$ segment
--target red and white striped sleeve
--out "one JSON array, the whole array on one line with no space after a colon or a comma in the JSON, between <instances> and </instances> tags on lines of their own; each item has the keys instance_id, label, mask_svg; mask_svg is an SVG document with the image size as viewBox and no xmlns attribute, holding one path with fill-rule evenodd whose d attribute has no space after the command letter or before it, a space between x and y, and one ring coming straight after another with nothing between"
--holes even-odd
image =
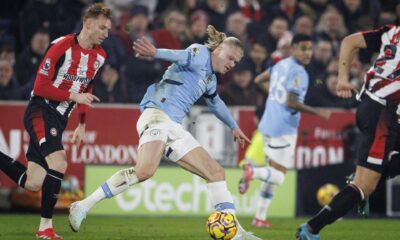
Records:
<instances>
[{"instance_id":1,"label":"red and white striped sleeve","mask_svg":"<svg viewBox=\"0 0 400 240\"><path fill-rule=\"evenodd\" d=\"M56 64L65 53L65 52L71 45L71 36L65 36L54 40L48 49L38 69L34 85L33 91L34 95L43 97L44 98L55 101L65 101L69 100L70 92L68 91L62 90L54 86L53 85L53 79L55 74Z\"/></svg>"}]
</instances>

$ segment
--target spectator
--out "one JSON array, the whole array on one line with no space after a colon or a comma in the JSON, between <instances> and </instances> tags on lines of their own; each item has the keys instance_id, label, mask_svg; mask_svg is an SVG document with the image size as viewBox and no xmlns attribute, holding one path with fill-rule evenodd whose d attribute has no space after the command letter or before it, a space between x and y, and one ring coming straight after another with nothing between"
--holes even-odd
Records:
<instances>
[{"instance_id":1,"label":"spectator","mask_svg":"<svg viewBox=\"0 0 400 240\"><path fill-rule=\"evenodd\" d=\"M273 19L271 23L268 27L268 30L266 34L261 34L258 38L260 42L263 42L269 52L271 53L275 51L279 40L284 34L288 29L288 24L287 20L281 17L278 17Z\"/></svg>"},{"instance_id":2,"label":"spectator","mask_svg":"<svg viewBox=\"0 0 400 240\"><path fill-rule=\"evenodd\" d=\"M182 41L184 34L186 26L186 22L187 20L185 15L181 11L177 10L171 10L166 13L164 21L164 28L158 30L152 31L152 36L154 40L154 43L157 48L178 49L182 49ZM164 69L171 64L169 63L163 62Z\"/></svg>"},{"instance_id":3,"label":"spectator","mask_svg":"<svg viewBox=\"0 0 400 240\"><path fill-rule=\"evenodd\" d=\"M281 60L290 56L291 54L291 43L293 36L291 32L287 31L286 31L279 40L277 44L277 50L275 51L271 54L271 58L274 64Z\"/></svg>"},{"instance_id":4,"label":"spectator","mask_svg":"<svg viewBox=\"0 0 400 240\"><path fill-rule=\"evenodd\" d=\"M15 49L10 45L5 45L5 46L1 48L0 53L0 59L4 59L10 62L13 67L16 61Z\"/></svg>"},{"instance_id":5,"label":"spectator","mask_svg":"<svg viewBox=\"0 0 400 240\"><path fill-rule=\"evenodd\" d=\"M109 103L122 102L126 102L126 92L124 92L124 88L122 88L118 70L110 65L105 65L100 76L100 81L96 81L94 85L94 95L98 97L102 101L100 102Z\"/></svg>"},{"instance_id":6,"label":"spectator","mask_svg":"<svg viewBox=\"0 0 400 240\"><path fill-rule=\"evenodd\" d=\"M138 38L145 36L150 38L151 35L149 31L149 24L148 11L147 7L140 5L136 5L131 9L130 13L130 17L125 26L121 30L117 30L115 34L119 39L123 46L124 50L127 54L125 55L129 56L133 54L132 43Z\"/></svg>"},{"instance_id":7,"label":"spectator","mask_svg":"<svg viewBox=\"0 0 400 240\"><path fill-rule=\"evenodd\" d=\"M247 54L250 50L251 46L247 32L247 25L248 21L245 17L240 11L236 11L228 16L226 23L226 31L229 36L233 36L239 39L241 42L244 48L244 53L246 57Z\"/></svg>"},{"instance_id":8,"label":"spectator","mask_svg":"<svg viewBox=\"0 0 400 240\"><path fill-rule=\"evenodd\" d=\"M269 22L273 19L277 17L281 17L287 20L288 23L290 28L293 26L297 18L304 15L304 14L300 8L297 0L281 0L266 9L268 11L263 15L267 18L265 22Z\"/></svg>"},{"instance_id":9,"label":"spectator","mask_svg":"<svg viewBox=\"0 0 400 240\"><path fill-rule=\"evenodd\" d=\"M339 108L343 108L348 109L357 107L357 101L354 96L351 98L341 98L337 96L336 91L336 87L338 80L337 73L329 73L324 80L324 84L319 85L310 95L309 99L311 106L322 107Z\"/></svg>"},{"instance_id":10,"label":"spectator","mask_svg":"<svg viewBox=\"0 0 400 240\"><path fill-rule=\"evenodd\" d=\"M378 1L374 0L339 0L335 5L339 12L343 15L344 21L349 32L354 32L358 30L362 25L360 24L364 23L363 17L368 16L369 19L373 19L373 27L377 26L378 21L378 17L380 10L380 6Z\"/></svg>"},{"instance_id":11,"label":"spectator","mask_svg":"<svg viewBox=\"0 0 400 240\"><path fill-rule=\"evenodd\" d=\"M235 11L240 10L236 2L227 0L204 0L204 1L200 3L200 9L206 12L206 13L209 17L209 20L210 24L214 26L217 30L222 31L226 28L226 22L227 18L231 13Z\"/></svg>"},{"instance_id":12,"label":"spectator","mask_svg":"<svg viewBox=\"0 0 400 240\"><path fill-rule=\"evenodd\" d=\"M12 66L10 62L4 59L0 59L0 100L19 100L20 98L19 88L18 84L13 75L13 70Z\"/></svg>"},{"instance_id":13,"label":"spectator","mask_svg":"<svg viewBox=\"0 0 400 240\"><path fill-rule=\"evenodd\" d=\"M335 56L338 51L340 42L344 36L346 36L348 31L347 30L342 16L337 9L330 5L322 15L316 27L317 36L325 38L330 40L334 48Z\"/></svg>"},{"instance_id":14,"label":"spectator","mask_svg":"<svg viewBox=\"0 0 400 240\"><path fill-rule=\"evenodd\" d=\"M317 79L322 77L325 73L325 69L326 69L329 62L333 57L333 47L330 41L325 39L319 39L314 46L314 52L313 57L310 63L306 68L309 74L310 78L311 87L313 82Z\"/></svg>"},{"instance_id":15,"label":"spectator","mask_svg":"<svg viewBox=\"0 0 400 240\"><path fill-rule=\"evenodd\" d=\"M265 46L258 42L254 42L250 51L249 56L248 58L242 61L250 65L252 72L252 76L256 76L260 74L266 69L268 69L268 67L273 65L273 63L269 56L269 54L266 49ZM267 93L266 93L256 85L255 87L256 105L257 107L264 105L267 95Z\"/></svg>"},{"instance_id":16,"label":"spectator","mask_svg":"<svg viewBox=\"0 0 400 240\"><path fill-rule=\"evenodd\" d=\"M197 7L197 0L158 0L156 11L160 13L161 13L167 9L176 9L184 13L187 18L188 18L196 11Z\"/></svg>"},{"instance_id":17,"label":"spectator","mask_svg":"<svg viewBox=\"0 0 400 240\"><path fill-rule=\"evenodd\" d=\"M34 34L30 42L30 45L26 46L22 52L18 57L16 64L16 77L18 82L20 86L23 86L29 82L36 74L37 70L46 51L50 44L50 36L48 32L44 29L38 29Z\"/></svg>"},{"instance_id":18,"label":"spectator","mask_svg":"<svg viewBox=\"0 0 400 240\"><path fill-rule=\"evenodd\" d=\"M326 9L330 1L331 0L304 0L300 2L299 1L299 6L304 14L311 17L311 18L314 22L318 20L320 17L321 13L325 12Z\"/></svg>"},{"instance_id":19,"label":"spectator","mask_svg":"<svg viewBox=\"0 0 400 240\"><path fill-rule=\"evenodd\" d=\"M186 39L183 45L185 48L189 46L194 43L204 43L207 39L207 34L206 30L209 22L208 17L205 12L201 10L197 10L197 11L193 13L190 17L189 22L189 27L187 30Z\"/></svg>"},{"instance_id":20,"label":"spectator","mask_svg":"<svg viewBox=\"0 0 400 240\"><path fill-rule=\"evenodd\" d=\"M256 41L252 45L251 49L249 53L249 57L243 61L249 62L247 63L250 64L252 71L252 75L255 76L259 75L261 72L265 70L268 66L273 64L270 58L269 59L269 54L265 46L261 43Z\"/></svg>"},{"instance_id":21,"label":"spectator","mask_svg":"<svg viewBox=\"0 0 400 240\"><path fill-rule=\"evenodd\" d=\"M307 35L313 37L314 31L313 21L311 17L305 15L296 19L293 29L294 34L298 33Z\"/></svg>"},{"instance_id":22,"label":"spectator","mask_svg":"<svg viewBox=\"0 0 400 240\"><path fill-rule=\"evenodd\" d=\"M243 62L240 63L233 69L232 78L228 86L224 89L222 91L220 95L224 102L228 105L249 105L254 106L256 103L255 89L252 81L253 77L251 67L249 64Z\"/></svg>"}]
</instances>

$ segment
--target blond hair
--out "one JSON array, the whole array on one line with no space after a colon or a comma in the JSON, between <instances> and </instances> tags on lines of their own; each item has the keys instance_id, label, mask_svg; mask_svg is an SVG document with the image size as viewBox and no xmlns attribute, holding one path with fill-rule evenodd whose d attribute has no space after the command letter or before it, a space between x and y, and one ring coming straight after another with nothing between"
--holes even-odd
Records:
<instances>
[{"instance_id":1,"label":"blond hair","mask_svg":"<svg viewBox=\"0 0 400 240\"><path fill-rule=\"evenodd\" d=\"M240 40L234 37L227 37L225 33L217 31L214 26L208 24L207 31L209 37L205 44L205 46L206 46L213 51L214 50L222 43L231 45L237 47L243 51L243 46Z\"/></svg>"},{"instance_id":2,"label":"blond hair","mask_svg":"<svg viewBox=\"0 0 400 240\"><path fill-rule=\"evenodd\" d=\"M100 15L102 15L111 20L112 19L111 10L103 3L96 3L91 5L85 10L85 11L82 17L83 22L90 18L96 18Z\"/></svg>"}]
</instances>

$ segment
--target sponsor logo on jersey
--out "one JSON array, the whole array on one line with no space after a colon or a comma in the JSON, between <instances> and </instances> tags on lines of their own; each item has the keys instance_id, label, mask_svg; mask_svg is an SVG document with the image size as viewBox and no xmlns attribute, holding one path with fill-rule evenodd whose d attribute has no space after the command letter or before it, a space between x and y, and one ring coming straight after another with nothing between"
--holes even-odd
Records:
<instances>
[{"instance_id":1,"label":"sponsor logo on jersey","mask_svg":"<svg viewBox=\"0 0 400 240\"><path fill-rule=\"evenodd\" d=\"M66 80L70 80L76 82L82 83L85 84L89 84L89 83L92 79L84 77L81 77L73 75L67 73L65 74L64 74L63 78Z\"/></svg>"},{"instance_id":2,"label":"sponsor logo on jersey","mask_svg":"<svg viewBox=\"0 0 400 240\"><path fill-rule=\"evenodd\" d=\"M100 63L97 59L94 63L94 67L96 70L100 67Z\"/></svg>"}]
</instances>

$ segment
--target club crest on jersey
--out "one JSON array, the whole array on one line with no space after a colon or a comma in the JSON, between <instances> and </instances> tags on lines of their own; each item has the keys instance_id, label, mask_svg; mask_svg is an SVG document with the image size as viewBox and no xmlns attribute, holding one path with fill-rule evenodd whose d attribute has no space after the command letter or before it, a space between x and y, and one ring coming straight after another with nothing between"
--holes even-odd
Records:
<instances>
[{"instance_id":1,"label":"club crest on jersey","mask_svg":"<svg viewBox=\"0 0 400 240\"><path fill-rule=\"evenodd\" d=\"M55 137L56 135L57 137L57 130L55 128L51 128L50 130L50 134Z\"/></svg>"},{"instance_id":2,"label":"club crest on jersey","mask_svg":"<svg viewBox=\"0 0 400 240\"><path fill-rule=\"evenodd\" d=\"M200 49L198 48L192 48L192 51L194 55L196 55L200 53Z\"/></svg>"},{"instance_id":3,"label":"club crest on jersey","mask_svg":"<svg viewBox=\"0 0 400 240\"><path fill-rule=\"evenodd\" d=\"M154 129L150 131L150 135L154 137L154 136L158 136L160 134L160 130L158 129Z\"/></svg>"},{"instance_id":4,"label":"club crest on jersey","mask_svg":"<svg viewBox=\"0 0 400 240\"><path fill-rule=\"evenodd\" d=\"M209 75L207 78L207 84L211 83L212 79L212 75Z\"/></svg>"},{"instance_id":5,"label":"club crest on jersey","mask_svg":"<svg viewBox=\"0 0 400 240\"><path fill-rule=\"evenodd\" d=\"M94 67L96 70L100 67L100 63L97 59L94 63Z\"/></svg>"}]
</instances>

